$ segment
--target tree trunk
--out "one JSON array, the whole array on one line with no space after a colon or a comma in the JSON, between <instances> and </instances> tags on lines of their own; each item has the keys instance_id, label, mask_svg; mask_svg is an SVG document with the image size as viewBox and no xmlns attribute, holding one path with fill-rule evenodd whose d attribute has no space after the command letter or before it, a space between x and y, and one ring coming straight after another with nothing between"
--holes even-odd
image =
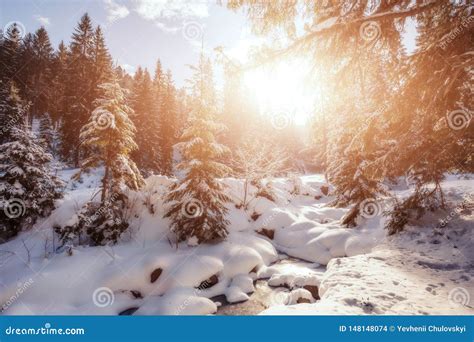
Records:
<instances>
[{"instance_id":1,"label":"tree trunk","mask_svg":"<svg viewBox=\"0 0 474 342\"><path fill-rule=\"evenodd\" d=\"M107 163L105 166L105 172L104 176L102 180L102 187L101 198L101 202L102 206L104 204L107 192L108 181L109 171L109 166Z\"/></svg>"}]
</instances>

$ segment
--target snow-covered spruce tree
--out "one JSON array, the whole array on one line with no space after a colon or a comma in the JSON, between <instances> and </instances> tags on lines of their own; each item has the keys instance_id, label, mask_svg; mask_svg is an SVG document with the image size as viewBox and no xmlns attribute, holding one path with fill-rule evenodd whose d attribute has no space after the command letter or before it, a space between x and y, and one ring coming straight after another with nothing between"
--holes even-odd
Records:
<instances>
[{"instance_id":1,"label":"snow-covered spruce tree","mask_svg":"<svg viewBox=\"0 0 474 342\"><path fill-rule=\"evenodd\" d=\"M99 86L103 93L101 97L95 101L97 106L91 114L89 121L81 130L80 140L90 151L89 157L85 159L81 166L81 170L77 177L92 168L103 167L104 171L99 202L90 201L82 208L74 222L60 230L60 236L62 243L82 243L96 245L104 245L117 242L121 235L128 227L128 222L124 221L123 212L127 205L127 189L136 190L144 183L142 177L134 162L129 157L131 151L137 148L134 138L135 132L135 127L129 117L134 112L125 104L125 91L119 85L117 79L109 83L105 83Z\"/></svg>"},{"instance_id":2,"label":"snow-covered spruce tree","mask_svg":"<svg viewBox=\"0 0 474 342\"><path fill-rule=\"evenodd\" d=\"M210 61L201 55L198 67L192 67L194 74L189 81L193 98L193 109L188 124L181 137L181 142L176 145L181 152L183 160L177 165L177 169L183 172L184 176L173 185L165 198L165 202L169 205L164 216L171 219L171 229L176 235L178 242L186 240L190 244L202 243L225 238L228 234L227 229L228 222L225 217L227 211L225 204L231 200L224 192L224 185L217 179L231 172L229 168L218 161L222 156L229 152L227 147L218 143L215 137L217 133L224 129L223 125L216 123L214 115L215 111L215 95Z\"/></svg>"},{"instance_id":3,"label":"snow-covered spruce tree","mask_svg":"<svg viewBox=\"0 0 474 342\"><path fill-rule=\"evenodd\" d=\"M15 88L11 82L0 86L0 110L2 122L1 131L2 138L0 148L0 243L14 236L24 229L30 228L39 217L48 215L54 207L54 201L60 197L63 184L58 178L51 174L47 164L52 160L51 155L45 152L42 146L36 143L35 138L25 124L26 106L23 106Z\"/></svg>"}]
</instances>

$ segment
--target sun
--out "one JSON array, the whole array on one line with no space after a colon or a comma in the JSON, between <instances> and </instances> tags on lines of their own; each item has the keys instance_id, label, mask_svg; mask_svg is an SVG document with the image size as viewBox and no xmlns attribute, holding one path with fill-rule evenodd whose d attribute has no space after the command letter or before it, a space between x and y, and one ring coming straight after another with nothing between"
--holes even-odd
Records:
<instances>
[{"instance_id":1,"label":"sun","mask_svg":"<svg viewBox=\"0 0 474 342\"><path fill-rule=\"evenodd\" d=\"M294 59L274 65L261 67L247 71L244 75L244 83L255 96L258 102L262 115L284 115L296 125L303 125L307 124L314 110L316 94L310 91L308 84L308 64L301 60Z\"/></svg>"}]
</instances>

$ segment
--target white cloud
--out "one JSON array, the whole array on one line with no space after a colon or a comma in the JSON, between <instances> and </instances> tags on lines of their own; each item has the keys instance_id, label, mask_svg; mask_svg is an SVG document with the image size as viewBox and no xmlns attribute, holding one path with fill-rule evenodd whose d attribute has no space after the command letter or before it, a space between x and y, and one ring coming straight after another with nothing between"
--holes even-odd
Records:
<instances>
[{"instance_id":1,"label":"white cloud","mask_svg":"<svg viewBox=\"0 0 474 342\"><path fill-rule=\"evenodd\" d=\"M44 17L40 15L35 15L34 17L41 25L46 26L50 25L50 19L46 17Z\"/></svg>"},{"instance_id":2,"label":"white cloud","mask_svg":"<svg viewBox=\"0 0 474 342\"><path fill-rule=\"evenodd\" d=\"M209 16L209 4L207 1L185 0L133 0L136 5L134 9L139 15L145 19L150 20L155 22L159 28L166 32L176 32L181 29L184 22L190 19L202 19Z\"/></svg>"},{"instance_id":3,"label":"white cloud","mask_svg":"<svg viewBox=\"0 0 474 342\"><path fill-rule=\"evenodd\" d=\"M126 6L115 2L114 0L103 0L107 14L107 20L109 23L117 20L122 19L128 16L130 12Z\"/></svg>"}]
</instances>

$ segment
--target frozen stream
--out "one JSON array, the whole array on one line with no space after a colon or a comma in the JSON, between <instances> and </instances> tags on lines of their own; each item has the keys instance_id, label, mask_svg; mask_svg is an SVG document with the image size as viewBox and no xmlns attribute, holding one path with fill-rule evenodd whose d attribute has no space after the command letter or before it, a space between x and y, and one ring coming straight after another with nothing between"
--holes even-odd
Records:
<instances>
[{"instance_id":1,"label":"frozen stream","mask_svg":"<svg viewBox=\"0 0 474 342\"><path fill-rule=\"evenodd\" d=\"M231 304L226 301L224 296L217 296L212 299L223 304L218 308L217 315L256 315L268 308L274 306L287 304L288 296L290 289L286 287L273 287L268 285L268 279L260 279L255 282L255 292L249 295L250 299L244 302ZM297 259L287 257L283 254L281 259L270 267L276 269L278 274L287 275L301 275L316 274L320 276L325 272L325 267L317 264L307 262Z\"/></svg>"}]
</instances>

